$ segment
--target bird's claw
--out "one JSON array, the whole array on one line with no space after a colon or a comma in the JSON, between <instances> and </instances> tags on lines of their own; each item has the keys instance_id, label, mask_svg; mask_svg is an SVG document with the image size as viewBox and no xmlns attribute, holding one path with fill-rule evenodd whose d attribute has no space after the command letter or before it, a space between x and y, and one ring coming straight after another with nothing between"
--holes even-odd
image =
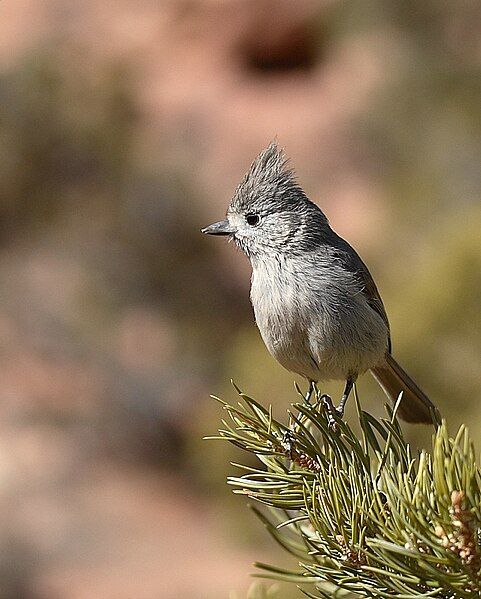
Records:
<instances>
[{"instance_id":1,"label":"bird's claw","mask_svg":"<svg viewBox=\"0 0 481 599\"><path fill-rule=\"evenodd\" d=\"M291 460L293 456L294 444L294 440L292 432L290 430L286 430L286 431L283 436L281 444L287 456L288 456Z\"/></svg>"},{"instance_id":2,"label":"bird's claw","mask_svg":"<svg viewBox=\"0 0 481 599\"><path fill-rule=\"evenodd\" d=\"M343 415L343 411L336 407L334 405L330 396L325 393L321 398L324 407L326 411L327 417L327 423L330 430L337 431L338 427L337 419L342 419Z\"/></svg>"}]
</instances>

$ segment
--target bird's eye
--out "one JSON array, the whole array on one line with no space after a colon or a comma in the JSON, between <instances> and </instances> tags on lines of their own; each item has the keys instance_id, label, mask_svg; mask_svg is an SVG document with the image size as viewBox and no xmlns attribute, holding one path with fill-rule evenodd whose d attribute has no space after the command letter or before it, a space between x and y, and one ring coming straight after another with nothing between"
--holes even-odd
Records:
<instances>
[{"instance_id":1,"label":"bird's eye","mask_svg":"<svg viewBox=\"0 0 481 599\"><path fill-rule=\"evenodd\" d=\"M246 215L246 222L251 226L255 226L259 224L260 220L260 216L258 214L252 213L250 213Z\"/></svg>"}]
</instances>

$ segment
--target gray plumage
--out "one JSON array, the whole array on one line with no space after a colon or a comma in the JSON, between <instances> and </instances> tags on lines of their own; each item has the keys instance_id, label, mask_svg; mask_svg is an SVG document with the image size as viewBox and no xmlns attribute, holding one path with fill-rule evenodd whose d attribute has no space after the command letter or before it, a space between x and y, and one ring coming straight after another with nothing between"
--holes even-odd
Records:
<instances>
[{"instance_id":1,"label":"gray plumage","mask_svg":"<svg viewBox=\"0 0 481 599\"><path fill-rule=\"evenodd\" d=\"M282 151L272 142L255 160L235 192L227 211L227 219L204 229L205 233L231 236L249 258L252 266L251 299L258 328L269 351L285 368L301 375L310 381L346 380L346 386L339 410L341 414L353 383L360 374L370 370L393 402L403 390L399 414L406 420L413 422L431 422L436 408L392 357L389 324L381 298L369 271L353 248L332 230L325 215L318 206L309 200L299 185Z\"/></svg>"}]
</instances>

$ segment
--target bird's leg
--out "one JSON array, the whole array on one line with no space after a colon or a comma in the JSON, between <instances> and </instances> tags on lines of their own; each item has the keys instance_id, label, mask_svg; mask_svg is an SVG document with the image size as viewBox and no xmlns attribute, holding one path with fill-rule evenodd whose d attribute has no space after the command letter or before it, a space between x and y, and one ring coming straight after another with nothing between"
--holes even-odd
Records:
<instances>
[{"instance_id":1,"label":"bird's leg","mask_svg":"<svg viewBox=\"0 0 481 599\"><path fill-rule=\"evenodd\" d=\"M314 382L310 380L309 382L309 386L307 392L305 396L303 396L305 402L309 404L312 396L315 391L316 391L315 382ZM290 442L290 439L286 438L290 435L289 431L287 432L286 432L284 436L283 443L286 442ZM296 427L294 423L291 423L290 426L291 431L294 431ZM296 388L301 395L302 395L302 393L300 389L296 384Z\"/></svg>"},{"instance_id":2,"label":"bird's leg","mask_svg":"<svg viewBox=\"0 0 481 599\"><path fill-rule=\"evenodd\" d=\"M316 386L316 384L314 381L310 380L308 390L304 399L306 403L310 403L311 398L314 392L315 395Z\"/></svg>"},{"instance_id":3,"label":"bird's leg","mask_svg":"<svg viewBox=\"0 0 481 599\"><path fill-rule=\"evenodd\" d=\"M282 441L282 446L287 453L290 458L292 459L293 450L294 444L293 434L296 430L296 426L294 422L291 422L289 429L284 433ZM317 398L317 394L316 383L310 379L308 389L306 394L304 397L304 401L309 404L311 399L313 395ZM300 393L300 389L297 386L297 388Z\"/></svg>"},{"instance_id":4,"label":"bird's leg","mask_svg":"<svg viewBox=\"0 0 481 599\"><path fill-rule=\"evenodd\" d=\"M334 430L336 429L336 424L334 414L336 414L341 420L344 416L345 406L353 386L357 377L351 376L347 378L345 388L340 402L337 408L332 404L332 399L328 396L323 396L323 402L327 412L328 426Z\"/></svg>"},{"instance_id":5,"label":"bird's leg","mask_svg":"<svg viewBox=\"0 0 481 599\"><path fill-rule=\"evenodd\" d=\"M347 378L345 388L340 402L336 410L338 414L341 419L343 418L346 404L351 391L355 382L356 378L355 376L351 376Z\"/></svg>"}]
</instances>

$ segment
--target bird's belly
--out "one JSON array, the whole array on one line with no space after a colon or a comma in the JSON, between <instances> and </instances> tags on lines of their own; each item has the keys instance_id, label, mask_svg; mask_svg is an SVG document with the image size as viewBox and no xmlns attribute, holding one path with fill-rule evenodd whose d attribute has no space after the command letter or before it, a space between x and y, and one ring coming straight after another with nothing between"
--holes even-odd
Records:
<instances>
[{"instance_id":1,"label":"bird's belly","mask_svg":"<svg viewBox=\"0 0 481 599\"><path fill-rule=\"evenodd\" d=\"M285 368L290 371L301 375L310 380L321 380L319 365L310 352L307 343L307 338L301 330L291 331L287 332L283 327L281 331L276 331L276 327L265 327L259 326L260 332L266 346L273 357Z\"/></svg>"},{"instance_id":2,"label":"bird's belly","mask_svg":"<svg viewBox=\"0 0 481 599\"><path fill-rule=\"evenodd\" d=\"M317 330L315 336L309 334L305 331L296 331L296 335L284 335L281 342L272 328L260 328L261 334L268 350L279 363L288 370L301 375L310 380L316 381L343 380L352 375L359 375L381 362L386 350L386 341L380 340L372 347L341 344L337 341L321 336Z\"/></svg>"},{"instance_id":3,"label":"bird's belly","mask_svg":"<svg viewBox=\"0 0 481 599\"><path fill-rule=\"evenodd\" d=\"M272 294L269 298L253 295L253 304L257 324L265 344L269 351L278 362L287 369L315 381L321 381L345 379L352 375L358 375L381 362L386 352L388 335L386 326L379 315L367 305L357 300L340 311L326 311L326 307L318 303L308 306L301 303L298 294L294 299L287 292L273 300Z\"/></svg>"}]
</instances>

